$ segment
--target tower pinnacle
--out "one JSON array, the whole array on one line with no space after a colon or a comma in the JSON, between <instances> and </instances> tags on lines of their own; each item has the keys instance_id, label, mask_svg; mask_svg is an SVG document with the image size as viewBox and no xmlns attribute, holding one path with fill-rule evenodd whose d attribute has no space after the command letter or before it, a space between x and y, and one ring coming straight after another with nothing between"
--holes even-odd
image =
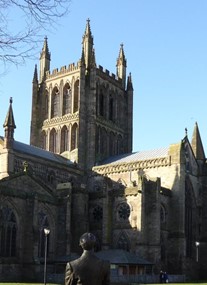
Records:
<instances>
[{"instance_id":1,"label":"tower pinnacle","mask_svg":"<svg viewBox=\"0 0 207 285\"><path fill-rule=\"evenodd\" d=\"M119 53L119 55L117 59L117 65L116 63L117 71L117 77L121 79L122 79L122 84L123 88L125 88L126 80L126 72L127 62L125 56L123 47L123 43L121 43Z\"/></svg>"},{"instance_id":2,"label":"tower pinnacle","mask_svg":"<svg viewBox=\"0 0 207 285\"><path fill-rule=\"evenodd\" d=\"M13 101L11 96L10 99L10 103L8 111L6 116L5 121L3 125L5 131L5 135L4 138L5 142L4 147L7 148L12 148L13 143L14 139L13 134L14 134L14 130L16 127L13 114L12 103Z\"/></svg>"},{"instance_id":3,"label":"tower pinnacle","mask_svg":"<svg viewBox=\"0 0 207 285\"><path fill-rule=\"evenodd\" d=\"M50 62L51 58L49 50L48 45L47 37L45 37L43 46L40 56L40 82L42 82L44 80L46 71L49 71L50 67Z\"/></svg>"}]
</instances>

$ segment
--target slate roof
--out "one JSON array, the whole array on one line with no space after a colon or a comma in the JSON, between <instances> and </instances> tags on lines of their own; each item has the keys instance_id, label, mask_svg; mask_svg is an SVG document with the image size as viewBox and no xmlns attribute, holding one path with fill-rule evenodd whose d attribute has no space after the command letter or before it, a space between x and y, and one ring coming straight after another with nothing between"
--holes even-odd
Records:
<instances>
[{"instance_id":1,"label":"slate roof","mask_svg":"<svg viewBox=\"0 0 207 285\"><path fill-rule=\"evenodd\" d=\"M157 149L137 152L131 153L114 156L102 161L99 165L112 164L123 163L127 163L136 161L140 161L158 158L161 157L167 157L168 155L168 151L169 147L165 147Z\"/></svg>"},{"instance_id":2,"label":"slate roof","mask_svg":"<svg viewBox=\"0 0 207 285\"><path fill-rule=\"evenodd\" d=\"M134 254L124 250L118 249L110 249L108 250L100 251L95 253L96 256L104 260L106 260L110 261L111 264L137 264L148 265L153 264L143 259Z\"/></svg>"},{"instance_id":3,"label":"slate roof","mask_svg":"<svg viewBox=\"0 0 207 285\"><path fill-rule=\"evenodd\" d=\"M72 165L73 163L73 162L66 158L65 158L62 156L54 153L37 147L17 141L14 140L13 145L13 149L18 152L26 154L33 156L40 157L40 158L49 160L55 162L67 165ZM0 138L1 140L5 140L4 139L1 135Z\"/></svg>"}]
</instances>

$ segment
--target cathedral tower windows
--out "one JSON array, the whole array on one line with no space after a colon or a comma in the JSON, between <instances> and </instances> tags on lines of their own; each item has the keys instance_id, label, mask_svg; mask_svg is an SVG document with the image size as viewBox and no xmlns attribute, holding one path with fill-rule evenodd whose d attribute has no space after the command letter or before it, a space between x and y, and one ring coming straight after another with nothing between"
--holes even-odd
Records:
<instances>
[{"instance_id":1,"label":"cathedral tower windows","mask_svg":"<svg viewBox=\"0 0 207 285\"><path fill-rule=\"evenodd\" d=\"M64 126L61 130L61 151L60 151L61 153L65 151L68 151L69 150L68 146L69 148L68 141L69 141L68 138L68 130L66 126Z\"/></svg>"},{"instance_id":2,"label":"cathedral tower windows","mask_svg":"<svg viewBox=\"0 0 207 285\"><path fill-rule=\"evenodd\" d=\"M56 153L57 149L57 134L55 129L53 128L50 133L50 143L49 150L52 152Z\"/></svg>"},{"instance_id":3,"label":"cathedral tower windows","mask_svg":"<svg viewBox=\"0 0 207 285\"><path fill-rule=\"evenodd\" d=\"M79 80L77 80L74 85L74 96L73 107L73 111L74 113L78 111L79 105Z\"/></svg>"},{"instance_id":4,"label":"cathedral tower windows","mask_svg":"<svg viewBox=\"0 0 207 285\"><path fill-rule=\"evenodd\" d=\"M69 84L67 82L63 89L63 101L62 114L63 116L69 113L71 113L71 88Z\"/></svg>"},{"instance_id":5,"label":"cathedral tower windows","mask_svg":"<svg viewBox=\"0 0 207 285\"><path fill-rule=\"evenodd\" d=\"M78 126L76 122L72 127L71 132L71 151L77 148L78 144Z\"/></svg>"},{"instance_id":6,"label":"cathedral tower windows","mask_svg":"<svg viewBox=\"0 0 207 285\"><path fill-rule=\"evenodd\" d=\"M55 87L52 92L51 101L51 118L57 117L59 114L59 91L57 87Z\"/></svg>"}]
</instances>

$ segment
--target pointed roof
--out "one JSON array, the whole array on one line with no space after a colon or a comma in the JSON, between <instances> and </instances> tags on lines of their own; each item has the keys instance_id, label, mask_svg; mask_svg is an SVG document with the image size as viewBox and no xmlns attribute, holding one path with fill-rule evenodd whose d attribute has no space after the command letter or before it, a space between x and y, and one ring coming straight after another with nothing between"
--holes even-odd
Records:
<instances>
[{"instance_id":1,"label":"pointed roof","mask_svg":"<svg viewBox=\"0 0 207 285\"><path fill-rule=\"evenodd\" d=\"M48 45L47 37L45 37L43 47L41 53L40 58L44 57L50 60L50 54L49 50Z\"/></svg>"},{"instance_id":2,"label":"pointed roof","mask_svg":"<svg viewBox=\"0 0 207 285\"><path fill-rule=\"evenodd\" d=\"M16 127L13 114L12 103L12 97L10 97L10 105L6 116L5 121L3 125L4 128L11 128L15 129Z\"/></svg>"},{"instance_id":3,"label":"pointed roof","mask_svg":"<svg viewBox=\"0 0 207 285\"><path fill-rule=\"evenodd\" d=\"M205 159L205 155L203 146L197 122L196 121L194 129L191 143L194 154L196 158L196 159L200 160L204 160Z\"/></svg>"},{"instance_id":4,"label":"pointed roof","mask_svg":"<svg viewBox=\"0 0 207 285\"><path fill-rule=\"evenodd\" d=\"M38 82L38 75L37 68L37 64L35 64L34 74L33 77L33 81L31 82L36 83Z\"/></svg>"},{"instance_id":5,"label":"pointed roof","mask_svg":"<svg viewBox=\"0 0 207 285\"><path fill-rule=\"evenodd\" d=\"M92 33L91 32L90 23L90 19L88 18L87 20L85 32L83 38L87 37L93 39Z\"/></svg>"},{"instance_id":6,"label":"pointed roof","mask_svg":"<svg viewBox=\"0 0 207 285\"><path fill-rule=\"evenodd\" d=\"M132 78L131 73L130 71L127 81L127 90L133 90Z\"/></svg>"},{"instance_id":7,"label":"pointed roof","mask_svg":"<svg viewBox=\"0 0 207 285\"><path fill-rule=\"evenodd\" d=\"M121 43L119 53L119 55L117 59L117 65L120 65L121 64L125 66L126 68L126 60L124 52L123 43Z\"/></svg>"}]
</instances>

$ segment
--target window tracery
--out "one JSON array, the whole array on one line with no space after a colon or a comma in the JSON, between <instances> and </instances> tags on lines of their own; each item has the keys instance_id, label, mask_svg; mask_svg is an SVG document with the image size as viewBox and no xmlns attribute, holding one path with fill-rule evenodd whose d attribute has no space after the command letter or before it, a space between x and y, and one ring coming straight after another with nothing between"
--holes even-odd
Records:
<instances>
[{"instance_id":1,"label":"window tracery","mask_svg":"<svg viewBox=\"0 0 207 285\"><path fill-rule=\"evenodd\" d=\"M17 224L15 215L12 209L7 206L4 206L0 211L0 256L7 257L14 257L16 254L16 244L17 228Z\"/></svg>"},{"instance_id":2,"label":"window tracery","mask_svg":"<svg viewBox=\"0 0 207 285\"><path fill-rule=\"evenodd\" d=\"M121 203L118 207L117 212L118 212L118 216L119 220L120 220L124 221L128 219L130 215L130 208L128 204L124 202L125 203Z\"/></svg>"}]
</instances>

